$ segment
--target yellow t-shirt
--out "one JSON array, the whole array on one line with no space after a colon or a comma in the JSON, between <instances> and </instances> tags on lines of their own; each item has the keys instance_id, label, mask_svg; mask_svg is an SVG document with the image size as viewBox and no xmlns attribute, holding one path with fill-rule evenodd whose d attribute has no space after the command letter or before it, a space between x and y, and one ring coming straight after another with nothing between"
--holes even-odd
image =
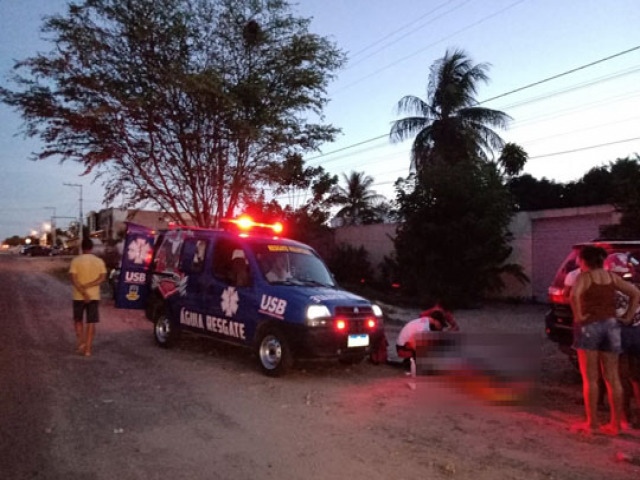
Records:
<instances>
[{"instance_id":1,"label":"yellow t-shirt","mask_svg":"<svg viewBox=\"0 0 640 480\"><path fill-rule=\"evenodd\" d=\"M101 273L106 275L106 266L102 259L92 254L84 254L74 258L71 262L69 273L75 274L79 283L84 285L93 281L97 280ZM87 292L91 300L100 300L100 285L88 288ZM83 300L83 295L73 286L73 300Z\"/></svg>"}]
</instances>

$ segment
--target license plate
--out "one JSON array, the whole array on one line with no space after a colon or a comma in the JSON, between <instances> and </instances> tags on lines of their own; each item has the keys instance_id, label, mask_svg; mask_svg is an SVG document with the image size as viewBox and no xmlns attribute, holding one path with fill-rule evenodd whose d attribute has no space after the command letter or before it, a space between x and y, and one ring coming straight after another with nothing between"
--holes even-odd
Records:
<instances>
[{"instance_id":1,"label":"license plate","mask_svg":"<svg viewBox=\"0 0 640 480\"><path fill-rule=\"evenodd\" d=\"M349 348L354 347L364 347L369 345L369 334L352 334L348 336L348 343L347 345Z\"/></svg>"}]
</instances>

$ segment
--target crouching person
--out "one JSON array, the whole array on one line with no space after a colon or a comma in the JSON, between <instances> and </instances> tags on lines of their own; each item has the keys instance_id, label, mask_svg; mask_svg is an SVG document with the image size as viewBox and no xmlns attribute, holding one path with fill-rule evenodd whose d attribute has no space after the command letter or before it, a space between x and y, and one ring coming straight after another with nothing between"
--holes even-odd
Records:
<instances>
[{"instance_id":1,"label":"crouching person","mask_svg":"<svg viewBox=\"0 0 640 480\"><path fill-rule=\"evenodd\" d=\"M410 365L411 360L415 361L418 348L421 339L425 333L435 331L442 331L445 324L445 320L444 313L440 310L435 310L428 316L425 315L410 321L403 327L398 336L396 342L396 350L399 358L405 359L406 365Z\"/></svg>"}]
</instances>

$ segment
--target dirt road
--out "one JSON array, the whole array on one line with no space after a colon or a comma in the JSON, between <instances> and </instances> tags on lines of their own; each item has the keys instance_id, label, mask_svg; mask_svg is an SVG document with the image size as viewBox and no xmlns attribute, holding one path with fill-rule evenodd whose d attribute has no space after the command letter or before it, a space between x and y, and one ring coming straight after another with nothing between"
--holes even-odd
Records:
<instances>
[{"instance_id":1,"label":"dirt road","mask_svg":"<svg viewBox=\"0 0 640 480\"><path fill-rule=\"evenodd\" d=\"M569 433L567 425L581 419L580 382L565 358L549 343L543 345L542 378L534 402L524 407L494 407L421 378L415 391L409 388L403 372L388 366L323 364L303 365L281 380L266 378L258 371L255 359L244 350L219 345L203 338L185 338L176 349L162 350L154 344L150 325L140 312L120 311L105 299L92 358L76 357L70 318L70 285L47 272L65 269L64 260L0 255L0 432L0 477L4 479L271 479L402 479L425 478L490 479L628 479L640 476L640 466L614 460L618 452L640 456L640 434L637 430L618 438L585 438ZM463 329L539 332L544 310L541 306L503 306L459 313L457 317Z\"/></svg>"}]
</instances>

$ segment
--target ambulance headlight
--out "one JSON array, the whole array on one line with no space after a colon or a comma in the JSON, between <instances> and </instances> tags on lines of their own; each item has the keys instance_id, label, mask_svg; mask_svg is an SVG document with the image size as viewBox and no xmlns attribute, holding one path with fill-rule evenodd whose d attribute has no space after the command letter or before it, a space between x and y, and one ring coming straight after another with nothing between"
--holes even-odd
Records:
<instances>
[{"instance_id":1,"label":"ambulance headlight","mask_svg":"<svg viewBox=\"0 0 640 480\"><path fill-rule=\"evenodd\" d=\"M381 307L377 305L373 304L375 305L372 305L372 310L373 314L377 317L383 317L383 313Z\"/></svg>"},{"instance_id":2,"label":"ambulance headlight","mask_svg":"<svg viewBox=\"0 0 640 480\"><path fill-rule=\"evenodd\" d=\"M324 305L311 305L307 307L306 316L307 325L313 327L322 326L326 326L330 320L331 314L328 308Z\"/></svg>"}]
</instances>

